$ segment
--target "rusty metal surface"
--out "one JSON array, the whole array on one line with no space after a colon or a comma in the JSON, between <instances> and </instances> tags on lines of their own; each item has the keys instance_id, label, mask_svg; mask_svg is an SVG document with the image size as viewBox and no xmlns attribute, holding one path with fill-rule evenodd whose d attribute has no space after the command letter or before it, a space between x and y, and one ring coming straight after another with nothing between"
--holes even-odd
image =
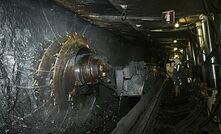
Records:
<instances>
[{"instance_id":1,"label":"rusty metal surface","mask_svg":"<svg viewBox=\"0 0 221 134\"><path fill-rule=\"evenodd\" d=\"M58 56L56 59L55 63L55 67L53 77L54 94L57 102L59 106L63 106L66 101L68 96L67 93L73 91L71 90L75 90L75 81L76 79L74 73L75 63L70 64L73 66L66 66L67 62L73 57L76 58L77 54L78 54L79 50L85 47L86 49L86 45L90 45L89 44L85 39L81 37L76 34L72 35L69 35L69 37L66 41L61 43L62 47L58 54Z\"/></svg>"},{"instance_id":2,"label":"rusty metal surface","mask_svg":"<svg viewBox=\"0 0 221 134\"><path fill-rule=\"evenodd\" d=\"M92 45L87 41L87 39L81 36L76 33L73 33L53 42L46 50L43 55L37 71L37 75L35 83L35 93L38 99L39 104L50 101L59 106L60 110L64 110L73 100L76 96L80 97L83 92L87 93L89 91L83 91L86 90L91 90L86 85L93 85L97 84L99 80L105 81L110 65L109 65L94 55L96 51L88 47ZM49 85L46 89L45 85Z\"/></svg>"}]
</instances>

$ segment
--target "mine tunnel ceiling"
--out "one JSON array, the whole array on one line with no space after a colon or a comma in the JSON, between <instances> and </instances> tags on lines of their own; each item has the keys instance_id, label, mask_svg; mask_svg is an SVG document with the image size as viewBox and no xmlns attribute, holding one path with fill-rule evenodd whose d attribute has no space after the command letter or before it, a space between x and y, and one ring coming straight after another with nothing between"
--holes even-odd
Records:
<instances>
[{"instance_id":1,"label":"mine tunnel ceiling","mask_svg":"<svg viewBox=\"0 0 221 134\"><path fill-rule=\"evenodd\" d=\"M162 23L162 11L175 10L176 14L176 20L182 17L204 13L202 0L184 0L180 1L174 0L121 0L53 0L58 4L71 11L77 14L82 18L88 21L93 24L106 29L114 33L127 39L135 42L144 43L150 40L156 40L162 44L167 44L174 39L185 40L189 36L187 29L176 30L174 31L174 27L169 27ZM126 7L127 20L122 21L122 13Z\"/></svg>"}]
</instances>

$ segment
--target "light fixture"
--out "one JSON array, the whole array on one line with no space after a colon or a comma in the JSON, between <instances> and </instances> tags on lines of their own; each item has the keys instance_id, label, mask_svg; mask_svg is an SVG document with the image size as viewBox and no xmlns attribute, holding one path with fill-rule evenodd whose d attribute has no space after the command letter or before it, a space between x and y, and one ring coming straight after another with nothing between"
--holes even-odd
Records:
<instances>
[{"instance_id":1,"label":"light fixture","mask_svg":"<svg viewBox=\"0 0 221 134\"><path fill-rule=\"evenodd\" d=\"M139 28L141 27L141 24L136 24L136 27Z\"/></svg>"},{"instance_id":2,"label":"light fixture","mask_svg":"<svg viewBox=\"0 0 221 134\"><path fill-rule=\"evenodd\" d=\"M177 21L174 26L176 28L180 27L180 25Z\"/></svg>"},{"instance_id":3,"label":"light fixture","mask_svg":"<svg viewBox=\"0 0 221 134\"><path fill-rule=\"evenodd\" d=\"M177 40L173 40L173 43L177 43Z\"/></svg>"},{"instance_id":4,"label":"light fixture","mask_svg":"<svg viewBox=\"0 0 221 134\"><path fill-rule=\"evenodd\" d=\"M179 49L175 47L173 50L176 51Z\"/></svg>"},{"instance_id":5,"label":"light fixture","mask_svg":"<svg viewBox=\"0 0 221 134\"><path fill-rule=\"evenodd\" d=\"M127 9L128 5L120 5L121 8L125 10Z\"/></svg>"}]
</instances>

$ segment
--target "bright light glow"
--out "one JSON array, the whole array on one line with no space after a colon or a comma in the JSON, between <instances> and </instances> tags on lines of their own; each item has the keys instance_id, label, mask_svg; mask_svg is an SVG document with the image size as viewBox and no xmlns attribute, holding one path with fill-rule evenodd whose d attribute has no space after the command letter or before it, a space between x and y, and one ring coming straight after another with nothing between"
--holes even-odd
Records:
<instances>
[{"instance_id":1,"label":"bright light glow","mask_svg":"<svg viewBox=\"0 0 221 134\"><path fill-rule=\"evenodd\" d=\"M174 40L173 43L177 43L177 40Z\"/></svg>"},{"instance_id":2,"label":"bright light glow","mask_svg":"<svg viewBox=\"0 0 221 134\"><path fill-rule=\"evenodd\" d=\"M139 28L142 26L140 24L136 24L136 27Z\"/></svg>"},{"instance_id":3,"label":"bright light glow","mask_svg":"<svg viewBox=\"0 0 221 134\"><path fill-rule=\"evenodd\" d=\"M180 52L183 53L183 49L181 49Z\"/></svg>"},{"instance_id":4,"label":"bright light glow","mask_svg":"<svg viewBox=\"0 0 221 134\"><path fill-rule=\"evenodd\" d=\"M175 47L173 50L176 51L179 49Z\"/></svg>"},{"instance_id":5,"label":"bright light glow","mask_svg":"<svg viewBox=\"0 0 221 134\"><path fill-rule=\"evenodd\" d=\"M176 28L180 27L180 25L177 21L177 23L175 23L174 27Z\"/></svg>"},{"instance_id":6,"label":"bright light glow","mask_svg":"<svg viewBox=\"0 0 221 134\"><path fill-rule=\"evenodd\" d=\"M75 70L75 72L79 73L80 71L79 67L78 69Z\"/></svg>"},{"instance_id":7,"label":"bright light glow","mask_svg":"<svg viewBox=\"0 0 221 134\"><path fill-rule=\"evenodd\" d=\"M122 9L125 9L123 10L127 9L128 5L120 5Z\"/></svg>"}]
</instances>

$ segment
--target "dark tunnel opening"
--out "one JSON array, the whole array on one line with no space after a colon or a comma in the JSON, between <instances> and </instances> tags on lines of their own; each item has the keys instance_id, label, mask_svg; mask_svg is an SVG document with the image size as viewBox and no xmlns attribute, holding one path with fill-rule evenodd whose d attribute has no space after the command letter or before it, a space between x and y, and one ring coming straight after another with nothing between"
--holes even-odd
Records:
<instances>
[{"instance_id":1,"label":"dark tunnel opening","mask_svg":"<svg viewBox=\"0 0 221 134\"><path fill-rule=\"evenodd\" d=\"M101 134L105 133L120 134L184 134L188 133L195 134L217 134L221 132L220 119L220 82L221 78L220 63L220 39L221 25L220 2L216 0L211 1L201 0L178 2L174 0L167 1L139 0L43 0L9 0L0 2L0 117L0 134L61 134Z\"/></svg>"}]
</instances>

